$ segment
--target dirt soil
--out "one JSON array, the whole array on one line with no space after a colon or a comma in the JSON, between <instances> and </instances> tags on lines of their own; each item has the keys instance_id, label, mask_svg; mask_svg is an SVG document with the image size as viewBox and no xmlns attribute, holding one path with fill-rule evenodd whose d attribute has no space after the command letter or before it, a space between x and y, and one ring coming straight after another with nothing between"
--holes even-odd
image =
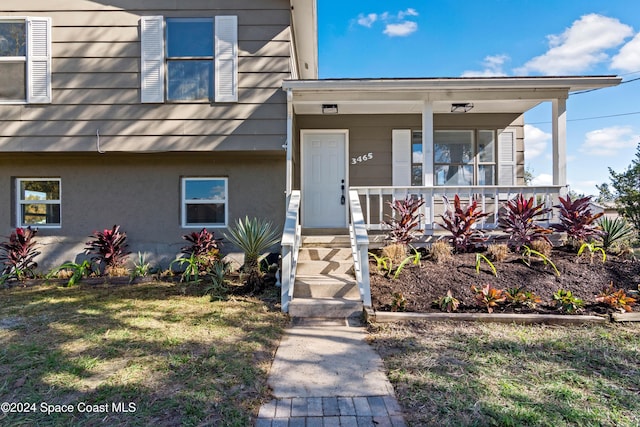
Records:
<instances>
[{"instance_id":1,"label":"dirt soil","mask_svg":"<svg viewBox=\"0 0 640 427\"><path fill-rule=\"evenodd\" d=\"M481 286L488 284L498 289L521 287L541 297L542 301L536 309L501 305L493 312L546 313L559 313L552 304L553 300L552 295L559 289L571 290L576 297L584 300L585 306L581 312L588 314L603 314L614 310L595 302L595 297L607 285L612 282L615 288L638 292L640 281L640 261L624 259L609 255L603 264L601 254L595 253L592 262L588 256L577 257L575 252L562 248L553 250L550 258L561 273L558 277L552 267L540 261L533 261L530 267L523 263L520 256L514 254L502 262L494 262L497 272L496 278L485 261L481 261L480 273L476 274L476 253L454 254L452 260L438 264L428 259L423 259L420 266L408 265L402 270L398 278L394 280L378 273L375 263L370 263L372 303L374 309L381 311L391 311L394 293L400 293L406 300L406 312L441 312L432 302L445 295L449 289L460 302L459 312L486 312L486 308L477 305L470 285ZM639 305L635 304L632 310L640 311Z\"/></svg>"}]
</instances>

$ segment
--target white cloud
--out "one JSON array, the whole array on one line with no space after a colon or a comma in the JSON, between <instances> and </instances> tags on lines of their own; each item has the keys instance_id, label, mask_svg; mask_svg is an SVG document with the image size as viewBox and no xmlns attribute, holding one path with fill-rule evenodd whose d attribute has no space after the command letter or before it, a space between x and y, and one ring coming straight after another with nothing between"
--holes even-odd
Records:
<instances>
[{"instance_id":1,"label":"white cloud","mask_svg":"<svg viewBox=\"0 0 640 427\"><path fill-rule=\"evenodd\" d=\"M585 140L581 146L579 151L588 155L597 156L615 156L622 150L636 147L640 140L640 134L634 132L631 126L615 126L588 132L585 136Z\"/></svg>"},{"instance_id":2,"label":"white cloud","mask_svg":"<svg viewBox=\"0 0 640 427\"><path fill-rule=\"evenodd\" d=\"M483 61L482 66L483 64L484 69L480 71L469 70L462 73L461 77L499 77L506 76L506 74L503 70L503 64L510 59L508 55L493 55L491 56L486 56Z\"/></svg>"},{"instance_id":3,"label":"white cloud","mask_svg":"<svg viewBox=\"0 0 640 427\"><path fill-rule=\"evenodd\" d=\"M553 184L553 179L552 175L543 173L536 176L532 179L531 184L533 186L549 186Z\"/></svg>"},{"instance_id":4,"label":"white cloud","mask_svg":"<svg viewBox=\"0 0 640 427\"><path fill-rule=\"evenodd\" d=\"M640 70L640 32L634 38L622 47L617 55L612 58L611 68L618 69L630 72Z\"/></svg>"},{"instance_id":5,"label":"white cloud","mask_svg":"<svg viewBox=\"0 0 640 427\"><path fill-rule=\"evenodd\" d=\"M561 34L548 36L549 50L544 54L536 57L527 62L524 66L516 70L517 74L540 73L546 75L560 75L584 72L597 64L608 60L609 56L606 51L622 44L624 40L633 34L632 28L616 19L596 14L583 15Z\"/></svg>"},{"instance_id":6,"label":"white cloud","mask_svg":"<svg viewBox=\"0 0 640 427\"><path fill-rule=\"evenodd\" d=\"M391 37L402 37L407 36L417 31L418 27L417 23L410 21L406 21L398 24L387 24L383 33Z\"/></svg>"},{"instance_id":7,"label":"white cloud","mask_svg":"<svg viewBox=\"0 0 640 427\"><path fill-rule=\"evenodd\" d=\"M548 143L551 141L552 135L532 125L525 124L524 129L525 156L527 161L540 155L546 151Z\"/></svg>"},{"instance_id":8,"label":"white cloud","mask_svg":"<svg viewBox=\"0 0 640 427\"><path fill-rule=\"evenodd\" d=\"M362 14L358 15L357 23L362 26L364 26L370 29L373 25L378 19L378 15L375 13L370 13L366 15Z\"/></svg>"},{"instance_id":9,"label":"white cloud","mask_svg":"<svg viewBox=\"0 0 640 427\"><path fill-rule=\"evenodd\" d=\"M398 12L397 17L401 20L408 16L417 16L419 15L417 11L416 10L412 8L408 8L407 10Z\"/></svg>"},{"instance_id":10,"label":"white cloud","mask_svg":"<svg viewBox=\"0 0 640 427\"><path fill-rule=\"evenodd\" d=\"M390 37L404 37L410 35L418 30L418 26L417 22L407 19L408 18L419 16L419 13L413 8L408 8L405 10L399 11L394 14L387 11L379 14L376 13L360 14L355 21L357 24L367 28L373 28L374 24L378 22L382 23L384 25L383 34L384 34Z\"/></svg>"}]
</instances>

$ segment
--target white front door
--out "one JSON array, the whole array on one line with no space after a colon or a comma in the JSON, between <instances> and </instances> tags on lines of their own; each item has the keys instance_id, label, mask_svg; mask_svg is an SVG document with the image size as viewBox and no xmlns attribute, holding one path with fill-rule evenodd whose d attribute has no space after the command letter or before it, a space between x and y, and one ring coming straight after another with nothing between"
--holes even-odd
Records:
<instances>
[{"instance_id":1,"label":"white front door","mask_svg":"<svg viewBox=\"0 0 640 427\"><path fill-rule=\"evenodd\" d=\"M346 168L346 133L326 131L326 133L310 132L302 132L302 166L301 170L302 178L302 226L308 228L345 228L347 224L347 206L346 199L348 195Z\"/></svg>"}]
</instances>

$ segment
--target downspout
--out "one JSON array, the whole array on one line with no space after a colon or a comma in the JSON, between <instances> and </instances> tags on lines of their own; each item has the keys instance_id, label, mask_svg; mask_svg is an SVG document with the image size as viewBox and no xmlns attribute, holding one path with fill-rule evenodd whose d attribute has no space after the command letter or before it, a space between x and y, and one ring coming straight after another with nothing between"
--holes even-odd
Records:
<instances>
[{"instance_id":1,"label":"downspout","mask_svg":"<svg viewBox=\"0 0 640 427\"><path fill-rule=\"evenodd\" d=\"M293 96L292 89L287 89L287 131L286 154L286 196L289 197L292 191L293 177Z\"/></svg>"}]
</instances>

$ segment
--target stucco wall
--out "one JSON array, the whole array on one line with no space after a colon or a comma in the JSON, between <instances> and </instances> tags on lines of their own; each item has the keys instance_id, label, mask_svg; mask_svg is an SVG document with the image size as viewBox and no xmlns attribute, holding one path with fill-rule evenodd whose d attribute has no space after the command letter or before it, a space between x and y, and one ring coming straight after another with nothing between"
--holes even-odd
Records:
<instances>
[{"instance_id":1,"label":"stucco wall","mask_svg":"<svg viewBox=\"0 0 640 427\"><path fill-rule=\"evenodd\" d=\"M281 231L285 206L285 159L283 150L276 155L231 153L169 154L130 154L50 155L44 156L24 155L0 156L0 192L4 201L0 206L0 234L6 237L15 225L15 177L61 177L62 229L40 229L38 235L44 253L39 262L44 268L82 257L84 245L93 230L108 228L118 223L128 235L132 252L145 251L152 260L163 262L165 268L183 246L182 235L199 229L182 228L180 214L180 177L228 177L229 224L246 215L269 219ZM220 237L223 229L211 228ZM231 252L234 248L228 245L224 249Z\"/></svg>"}]
</instances>

